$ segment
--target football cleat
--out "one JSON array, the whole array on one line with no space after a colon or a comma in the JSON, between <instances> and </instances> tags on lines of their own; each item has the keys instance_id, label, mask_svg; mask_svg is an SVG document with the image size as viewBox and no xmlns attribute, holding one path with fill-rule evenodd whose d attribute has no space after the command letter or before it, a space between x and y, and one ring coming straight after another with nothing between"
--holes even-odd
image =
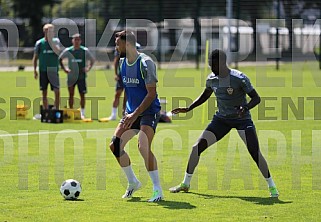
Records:
<instances>
[{"instance_id":1,"label":"football cleat","mask_svg":"<svg viewBox=\"0 0 321 222\"><path fill-rule=\"evenodd\" d=\"M170 192L173 193L177 193L181 191L186 192L188 192L190 187L190 186L183 183L182 183L178 185L169 189Z\"/></svg>"},{"instance_id":2,"label":"football cleat","mask_svg":"<svg viewBox=\"0 0 321 222\"><path fill-rule=\"evenodd\" d=\"M163 200L163 198L162 191L158 190L154 190L156 191L153 191L153 195L152 196L148 201L149 202L157 202Z\"/></svg>"},{"instance_id":3,"label":"football cleat","mask_svg":"<svg viewBox=\"0 0 321 222\"><path fill-rule=\"evenodd\" d=\"M270 197L277 198L279 195L279 193L276 187L274 185L273 187L269 187Z\"/></svg>"},{"instance_id":4,"label":"football cleat","mask_svg":"<svg viewBox=\"0 0 321 222\"><path fill-rule=\"evenodd\" d=\"M122 198L131 198L134 192L140 189L142 185L140 181L135 182L137 183L129 183L126 190L124 196L123 194Z\"/></svg>"},{"instance_id":5,"label":"football cleat","mask_svg":"<svg viewBox=\"0 0 321 222\"><path fill-rule=\"evenodd\" d=\"M112 121L116 120L116 116L112 116L108 117L109 122L110 121Z\"/></svg>"}]
</instances>

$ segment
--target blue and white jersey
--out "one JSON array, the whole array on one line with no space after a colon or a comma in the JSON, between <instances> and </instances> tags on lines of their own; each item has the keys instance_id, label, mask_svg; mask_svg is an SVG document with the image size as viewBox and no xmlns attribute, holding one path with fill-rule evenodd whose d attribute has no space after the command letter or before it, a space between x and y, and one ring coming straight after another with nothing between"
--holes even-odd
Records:
<instances>
[{"instance_id":1,"label":"blue and white jersey","mask_svg":"<svg viewBox=\"0 0 321 222\"><path fill-rule=\"evenodd\" d=\"M127 98L126 107L126 113L133 113L142 102L147 94L146 84L156 83L158 82L156 74L156 66L150 57L144 54L145 53L140 53L138 57L134 63L128 64L127 58L125 57L120 60L120 76L122 80ZM161 108L159 100L156 93L156 97L151 104L141 115L150 114L154 114L159 112Z\"/></svg>"},{"instance_id":2,"label":"blue and white jersey","mask_svg":"<svg viewBox=\"0 0 321 222\"><path fill-rule=\"evenodd\" d=\"M238 118L237 110L235 107L239 106L243 106L247 104L246 94L251 92L254 89L249 79L246 75L239 71L231 68L230 74L226 77L222 78L217 76L212 73L208 75L206 83L206 87L211 88L214 92L217 99L218 110L216 114L218 117L231 119ZM249 119L251 118L249 110L246 112L242 119Z\"/></svg>"}]
</instances>

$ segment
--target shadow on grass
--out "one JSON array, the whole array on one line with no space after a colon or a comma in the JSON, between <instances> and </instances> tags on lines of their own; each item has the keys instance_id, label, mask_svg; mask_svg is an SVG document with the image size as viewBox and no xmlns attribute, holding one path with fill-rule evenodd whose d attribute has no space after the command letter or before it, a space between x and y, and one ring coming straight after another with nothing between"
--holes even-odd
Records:
<instances>
[{"instance_id":1,"label":"shadow on grass","mask_svg":"<svg viewBox=\"0 0 321 222\"><path fill-rule=\"evenodd\" d=\"M84 199L64 199L64 201L76 202L79 201L84 201Z\"/></svg>"},{"instance_id":2,"label":"shadow on grass","mask_svg":"<svg viewBox=\"0 0 321 222\"><path fill-rule=\"evenodd\" d=\"M158 205L162 206L167 209L193 209L197 207L187 202L172 201L162 200L162 201L151 203L148 204L153 204L155 207L155 204ZM146 200L143 200L139 197L134 197L130 199L126 202L140 202L145 203L147 202L147 198Z\"/></svg>"},{"instance_id":3,"label":"shadow on grass","mask_svg":"<svg viewBox=\"0 0 321 222\"><path fill-rule=\"evenodd\" d=\"M205 198L203 199L212 199L216 198L231 199L240 199L244 201L251 202L255 204L261 205L265 205L284 204L290 204L294 201L283 201L278 198L264 197L255 197L237 196L223 196L207 194L196 193L194 192L190 192L187 194L197 195L203 197Z\"/></svg>"}]
</instances>

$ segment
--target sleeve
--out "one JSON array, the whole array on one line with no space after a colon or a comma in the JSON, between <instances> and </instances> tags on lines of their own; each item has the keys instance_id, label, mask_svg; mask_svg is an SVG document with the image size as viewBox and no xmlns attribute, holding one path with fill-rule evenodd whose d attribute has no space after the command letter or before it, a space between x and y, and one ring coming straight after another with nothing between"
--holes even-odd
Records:
<instances>
[{"instance_id":1,"label":"sleeve","mask_svg":"<svg viewBox=\"0 0 321 222\"><path fill-rule=\"evenodd\" d=\"M241 86L243 90L247 93L250 93L254 88L251 83L250 80L246 75L242 74L243 78L241 80Z\"/></svg>"},{"instance_id":2,"label":"sleeve","mask_svg":"<svg viewBox=\"0 0 321 222\"><path fill-rule=\"evenodd\" d=\"M34 48L34 53L37 55L39 55L40 49L40 41L37 41Z\"/></svg>"},{"instance_id":3,"label":"sleeve","mask_svg":"<svg viewBox=\"0 0 321 222\"><path fill-rule=\"evenodd\" d=\"M206 88L211 88L211 81L212 80L208 79L206 81Z\"/></svg>"},{"instance_id":4,"label":"sleeve","mask_svg":"<svg viewBox=\"0 0 321 222\"><path fill-rule=\"evenodd\" d=\"M85 52L85 56L86 60L90 60L94 59L94 57L92 53L87 49L89 48L86 48Z\"/></svg>"},{"instance_id":5,"label":"sleeve","mask_svg":"<svg viewBox=\"0 0 321 222\"><path fill-rule=\"evenodd\" d=\"M151 60L150 59L146 60L142 59L141 64L141 68L144 80L145 80L145 84L157 83L158 81L156 71L156 67L155 63Z\"/></svg>"},{"instance_id":6,"label":"sleeve","mask_svg":"<svg viewBox=\"0 0 321 222\"><path fill-rule=\"evenodd\" d=\"M212 74L209 74L206 80L206 88L211 88L212 90L212 79L215 78L215 75L211 73Z\"/></svg>"}]
</instances>

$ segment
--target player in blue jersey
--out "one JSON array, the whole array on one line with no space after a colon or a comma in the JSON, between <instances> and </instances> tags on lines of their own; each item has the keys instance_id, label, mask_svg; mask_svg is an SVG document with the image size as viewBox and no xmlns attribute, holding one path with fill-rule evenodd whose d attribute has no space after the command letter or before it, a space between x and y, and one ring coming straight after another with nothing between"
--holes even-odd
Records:
<instances>
[{"instance_id":1,"label":"player in blue jersey","mask_svg":"<svg viewBox=\"0 0 321 222\"><path fill-rule=\"evenodd\" d=\"M251 84L247 76L237 70L228 68L226 64L226 54L220 50L215 50L210 54L209 63L213 72L208 77L206 83L206 87L204 91L189 107L183 108L177 108L171 111L175 114L188 112L192 110L205 102L214 92L217 99L218 109L212 120L193 147L188 163L184 179L178 186L170 188L170 192L176 193L182 191L187 192L190 186L190 182L195 169L199 161L201 153L210 146L224 137L232 128L236 128L243 141L244 141L251 156L256 163L259 169L267 182L271 197L278 197L279 193L269 171L267 163L260 151L259 144L254 124L253 124L249 110L253 108L260 103L260 98L258 94ZM245 96L247 95L251 98L248 103Z\"/></svg>"},{"instance_id":2,"label":"player in blue jersey","mask_svg":"<svg viewBox=\"0 0 321 222\"><path fill-rule=\"evenodd\" d=\"M153 196L147 201L154 202L162 200L163 196L158 174L157 161L151 150L151 145L160 115L160 104L156 89L156 84L158 81L156 75L156 66L150 57L142 53L138 53L136 46L136 38L134 34L126 30L117 33L115 42L118 52L126 56L120 60L120 77L124 85L126 102L126 109L124 115L116 129L111 143L110 148L127 177L128 181L128 186L125 193L122 198L131 198L134 192L138 190L142 185L135 175L132 168L130 159L124 148L127 142L139 132L138 141L138 148L144 160L146 168L153 183Z\"/></svg>"}]
</instances>

